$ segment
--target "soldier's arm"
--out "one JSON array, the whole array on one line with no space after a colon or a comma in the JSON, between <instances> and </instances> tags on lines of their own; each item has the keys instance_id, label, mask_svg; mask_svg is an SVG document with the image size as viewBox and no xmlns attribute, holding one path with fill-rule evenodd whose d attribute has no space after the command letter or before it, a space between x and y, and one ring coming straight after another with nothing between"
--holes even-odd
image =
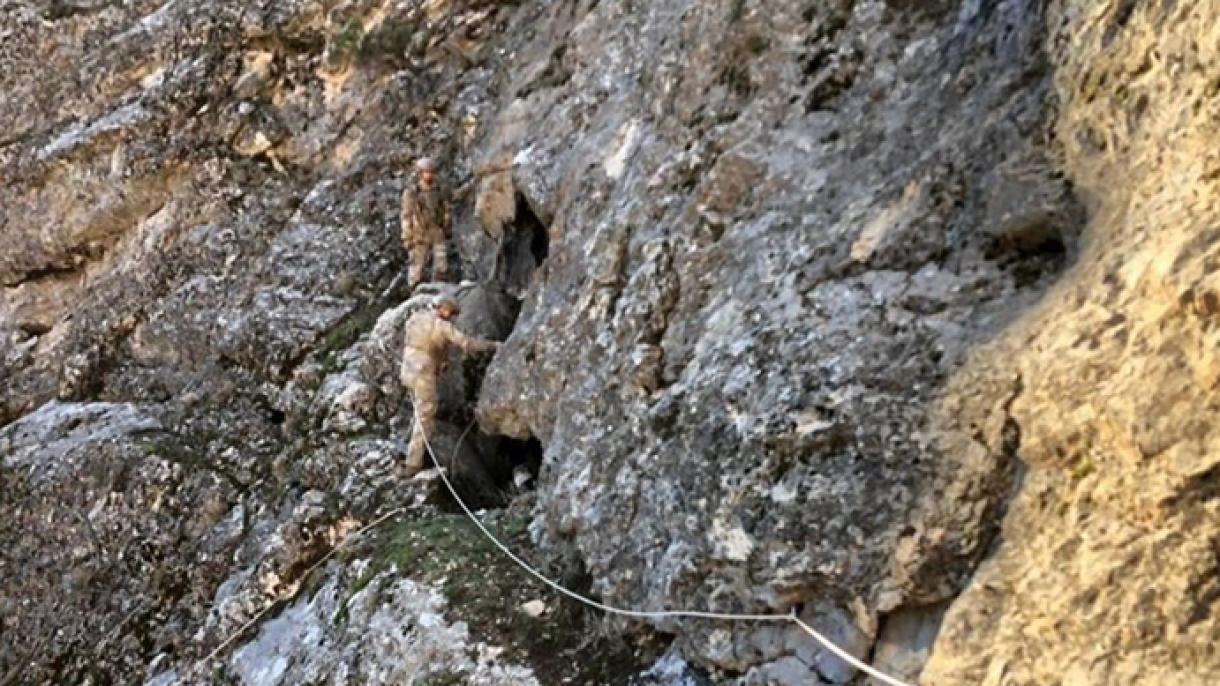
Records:
<instances>
[{"instance_id":1,"label":"soldier's arm","mask_svg":"<svg viewBox=\"0 0 1220 686\"><path fill-rule=\"evenodd\" d=\"M474 337L468 336L450 322L444 322L442 329L447 340L452 344L459 347L467 354L478 352L493 352L498 349L499 343Z\"/></svg>"},{"instance_id":2,"label":"soldier's arm","mask_svg":"<svg viewBox=\"0 0 1220 686\"><path fill-rule=\"evenodd\" d=\"M509 164L475 169L470 178L455 189L453 193L455 201L462 198L476 189L483 178L490 175L511 171L515 165Z\"/></svg>"},{"instance_id":3,"label":"soldier's arm","mask_svg":"<svg viewBox=\"0 0 1220 686\"><path fill-rule=\"evenodd\" d=\"M401 197L400 226L402 243L407 247L411 244L413 236L418 233L416 229L416 223L418 220L418 211L414 195L409 185L403 189Z\"/></svg>"}]
</instances>

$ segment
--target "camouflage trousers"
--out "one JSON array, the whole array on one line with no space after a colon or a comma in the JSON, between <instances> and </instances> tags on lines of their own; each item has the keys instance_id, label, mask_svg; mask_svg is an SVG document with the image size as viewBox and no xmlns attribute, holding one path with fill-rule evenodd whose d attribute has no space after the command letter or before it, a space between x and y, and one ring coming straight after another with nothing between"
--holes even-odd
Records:
<instances>
[{"instance_id":1,"label":"camouflage trousers","mask_svg":"<svg viewBox=\"0 0 1220 686\"><path fill-rule=\"evenodd\" d=\"M413 288L422 282L426 261L430 255L432 259L433 279L441 281L446 280L448 275L448 259L447 248L445 240L441 239L430 243L426 242L414 243L408 248L408 279L409 287Z\"/></svg>"},{"instance_id":2,"label":"camouflage trousers","mask_svg":"<svg viewBox=\"0 0 1220 686\"><path fill-rule=\"evenodd\" d=\"M414 420L412 434L408 445L406 467L413 471L418 471L426 467L425 444L425 437L431 442L435 433L438 403L437 370L431 361L415 360L409 353L404 358L401 373L401 380L411 393L413 405Z\"/></svg>"}]
</instances>

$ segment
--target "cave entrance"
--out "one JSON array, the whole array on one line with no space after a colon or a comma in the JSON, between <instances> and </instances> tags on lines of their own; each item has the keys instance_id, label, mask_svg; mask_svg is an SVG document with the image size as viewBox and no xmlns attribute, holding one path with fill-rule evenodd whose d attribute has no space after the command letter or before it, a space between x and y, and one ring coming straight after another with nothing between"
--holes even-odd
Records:
<instances>
[{"instance_id":1,"label":"cave entrance","mask_svg":"<svg viewBox=\"0 0 1220 686\"><path fill-rule=\"evenodd\" d=\"M511 493L533 490L542 462L544 449L540 441L532 437L525 440L518 440L499 436L500 445L497 454L501 462L504 487Z\"/></svg>"},{"instance_id":2,"label":"cave entrance","mask_svg":"<svg viewBox=\"0 0 1220 686\"><path fill-rule=\"evenodd\" d=\"M995 262L998 266L1012 274L1016 285L1020 288L1033 286L1046 277L1064 272L1074 252L1063 233L1057 230L1043 232L1015 238L993 239L984 247L984 257Z\"/></svg>"},{"instance_id":3,"label":"cave entrance","mask_svg":"<svg viewBox=\"0 0 1220 686\"><path fill-rule=\"evenodd\" d=\"M516 193L514 219L507 226L496 256L496 269L492 276L506 291L519 300L523 297L533 273L549 255L549 235L546 227L521 193Z\"/></svg>"},{"instance_id":4,"label":"cave entrance","mask_svg":"<svg viewBox=\"0 0 1220 686\"><path fill-rule=\"evenodd\" d=\"M540 441L533 437L521 439L483 433L474 422L475 411L489 359L455 355L454 364L443 375L440 414L444 427L439 432L437 443L451 469L455 488L466 503L475 508L502 507L519 494L533 489L540 470L544 450ZM534 273L549 256L549 236L547 228L523 194L514 192L515 218L505 226L495 253L495 264L487 282L461 295L462 311L458 321L459 328L496 340L504 340L515 328L522 301ZM437 502L445 510L458 511L458 506L446 493ZM462 426L470 426L464 433L456 430Z\"/></svg>"},{"instance_id":5,"label":"cave entrance","mask_svg":"<svg viewBox=\"0 0 1220 686\"><path fill-rule=\"evenodd\" d=\"M460 446L455 445L456 436L436 441L441 449L456 447L454 451L444 455L441 461L447 464L455 488L465 503L473 509L502 508L517 496L534 489L543 458L543 445L536 439L518 440L502 436L489 436L476 430L466 437ZM457 513L462 511L446 489L440 488L436 502L442 511Z\"/></svg>"}]
</instances>

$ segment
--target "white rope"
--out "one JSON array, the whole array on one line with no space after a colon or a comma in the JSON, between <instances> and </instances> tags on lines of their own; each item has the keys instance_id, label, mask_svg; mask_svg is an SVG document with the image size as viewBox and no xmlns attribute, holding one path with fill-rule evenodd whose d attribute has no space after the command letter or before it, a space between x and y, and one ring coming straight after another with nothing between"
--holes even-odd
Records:
<instances>
[{"instance_id":1,"label":"white rope","mask_svg":"<svg viewBox=\"0 0 1220 686\"><path fill-rule=\"evenodd\" d=\"M459 496L441 464L423 427L418 410L412 403L415 417L415 430L420 431L427 451L447 489L463 511L487 539L516 564L533 577L559 593L583 604L610 614L641 619L690 618L735 621L774 622L790 622L794 623L829 651L861 671L891 686L913 686L876 669L847 652L798 617L794 608L790 614L758 614L724 613L690 610L667 610L647 611L618 608L598 601L571 590L552 580L515 554L490 531ZM473 425L473 420L461 435L454 449L455 458L462 442Z\"/></svg>"},{"instance_id":2,"label":"white rope","mask_svg":"<svg viewBox=\"0 0 1220 686\"><path fill-rule=\"evenodd\" d=\"M289 600L296 596L299 586L285 597L275 599L235 631L230 634L225 640L200 661L194 663L187 671L188 676L194 673L197 668L205 665L219 655L237 639L256 624L282 600ZM407 507L399 507L384 514L358 530L345 536L343 540L307 569L299 578L304 579L352 541L391 518L406 511Z\"/></svg>"}]
</instances>

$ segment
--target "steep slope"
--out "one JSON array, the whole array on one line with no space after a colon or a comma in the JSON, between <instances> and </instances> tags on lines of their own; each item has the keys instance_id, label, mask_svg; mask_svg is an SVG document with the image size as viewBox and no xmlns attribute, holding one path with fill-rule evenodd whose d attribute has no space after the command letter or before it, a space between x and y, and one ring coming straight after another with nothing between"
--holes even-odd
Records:
<instances>
[{"instance_id":1,"label":"steep slope","mask_svg":"<svg viewBox=\"0 0 1220 686\"><path fill-rule=\"evenodd\" d=\"M514 607L542 590L520 582L439 511L428 487L397 472L412 412L394 379L402 319L426 300L404 292L396 199L416 155L438 155L458 196L455 246L465 278L463 328L508 341L493 362L454 360L444 378L439 444L474 499L501 505L510 473L536 472L537 489L495 518L530 559L608 602L629 607L796 612L851 651L907 679L927 684L1204 684L1216 681L1215 334L1216 58L1215 3L1053 0L410 1L170 2L69 0L0 5L0 471L0 683L293 683L308 679L485 683L851 683L859 677L793 627L683 621L602 624L544 595L550 614L531 619ZM412 512L327 558L355 529L401 506ZM646 677L642 660L670 652Z\"/></svg>"},{"instance_id":2,"label":"steep slope","mask_svg":"<svg viewBox=\"0 0 1220 686\"><path fill-rule=\"evenodd\" d=\"M423 19L412 5L297 3L8 3L2 8L4 92L0 121L11 134L0 149L4 250L0 252L0 423L3 571L0 675L32 683L131 683L174 662L206 654L256 613L296 592L303 573L360 520L410 500L394 462L402 453L399 397L373 394L357 368L384 368L385 349L362 355L356 340L405 297L399 276L404 256L398 238L397 203L408 161L425 149L449 157L462 148L461 130L449 118L495 85L487 70L458 71L450 61L402 53ZM475 7L452 16L433 6L434 44L459 31L472 43L496 25L495 8ZM500 297L488 294L479 326L503 336ZM486 440L466 450L472 457L496 445Z\"/></svg>"},{"instance_id":3,"label":"steep slope","mask_svg":"<svg viewBox=\"0 0 1220 686\"><path fill-rule=\"evenodd\" d=\"M1019 438L1009 413L1021 380L1001 369L958 389L950 381L970 352L1036 300L1073 250L1084 214L1054 163L1048 99L1052 73L1042 51L1045 20L1039 3L1009 2L986 7L887 3L651 3L645 9L601 2L587 12L555 7L533 63L522 66L488 144L494 158L515 160L514 186L549 231L549 250L507 348L493 363L479 406L486 428L519 438L536 435L546 447L537 526L543 549L590 574L602 596L628 606L781 611L801 606L803 616L863 657L897 614L936 631L937 604L952 598L989 546L1014 481ZM818 652L796 628L662 623L700 663L749 674L746 682L843 682L851 673L836 659ZM949 401L960 405L951 415L931 411Z\"/></svg>"},{"instance_id":4,"label":"steep slope","mask_svg":"<svg viewBox=\"0 0 1220 686\"><path fill-rule=\"evenodd\" d=\"M1205 3L1116 3L1102 7L1062 7L1052 15L1056 91L1062 105L1057 129L1069 170L1093 210L1080 259L1040 304L977 356L978 367L1012 369L1024 379L1024 391L1011 408L1023 431L1021 457L1031 469L1005 521L1001 545L951 610L926 680L938 684L1211 684L1220 679L1216 620L1220 563L1217 531L1218 459L1216 425L1218 405L1217 260L1220 250L1216 141L1220 94L1214 69L1220 33L1214 19L1220 4Z\"/></svg>"}]
</instances>

